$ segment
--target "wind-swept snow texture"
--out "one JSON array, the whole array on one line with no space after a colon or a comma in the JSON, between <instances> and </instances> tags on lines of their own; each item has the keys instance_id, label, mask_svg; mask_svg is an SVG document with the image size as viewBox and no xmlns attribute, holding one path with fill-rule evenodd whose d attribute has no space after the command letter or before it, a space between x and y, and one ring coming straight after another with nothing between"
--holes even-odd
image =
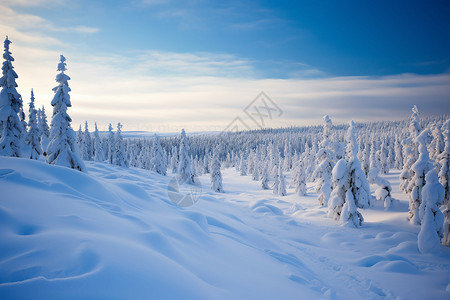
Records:
<instances>
[{"instance_id":1,"label":"wind-swept snow texture","mask_svg":"<svg viewBox=\"0 0 450 300\"><path fill-rule=\"evenodd\" d=\"M385 211L381 202L364 211L365 221L361 228L342 227L326 216L327 208L319 206L312 186L308 186L308 196L301 197L290 187L285 197L273 195L271 191L261 189L259 182L252 181L251 176L238 176L234 169L222 170L227 193L216 193L209 189L209 174L200 178L204 187L200 201L191 207L181 208L169 201L167 194L169 178L147 170L127 168L95 162L86 162L88 173L23 158L0 157L0 299L78 299L348 299L450 299L450 249L443 246L439 254L423 255L418 252L417 237L420 228L407 222L408 201L404 197L393 206L391 211ZM393 197L400 200L398 170L386 176L393 186Z\"/></svg>"}]
</instances>

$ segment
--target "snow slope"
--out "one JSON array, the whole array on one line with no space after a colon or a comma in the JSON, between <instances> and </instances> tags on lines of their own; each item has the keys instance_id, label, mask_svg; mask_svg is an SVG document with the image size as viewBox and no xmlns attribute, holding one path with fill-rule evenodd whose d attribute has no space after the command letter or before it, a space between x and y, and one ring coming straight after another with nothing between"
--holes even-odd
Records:
<instances>
[{"instance_id":1,"label":"snow slope","mask_svg":"<svg viewBox=\"0 0 450 300\"><path fill-rule=\"evenodd\" d=\"M177 207L168 199L167 188L170 178L140 169L127 169L101 163L87 162L88 174L31 160L0 157L0 299L361 299L450 299L450 249L443 246L439 255L420 255L417 249L417 234L420 227L409 225L406 219L407 201L398 201L393 211L385 212L380 204L362 212L366 220L362 227L357 229L338 226L333 220L326 218L326 208L318 208L315 194L303 197L295 196L292 187L286 197L275 196L269 191L260 190L260 182L253 182L249 176L239 176L233 169L223 170L225 193L217 194L209 191L209 177L201 177L204 189L199 202L188 208ZM405 199L398 191L397 173L387 177L393 185L395 199Z\"/></svg>"}]
</instances>

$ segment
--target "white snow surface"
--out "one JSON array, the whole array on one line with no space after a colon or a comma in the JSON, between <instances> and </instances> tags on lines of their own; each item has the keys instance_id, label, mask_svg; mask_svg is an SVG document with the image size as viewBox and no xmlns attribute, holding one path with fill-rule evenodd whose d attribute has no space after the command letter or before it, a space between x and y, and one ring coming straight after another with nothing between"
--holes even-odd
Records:
<instances>
[{"instance_id":1,"label":"white snow surface","mask_svg":"<svg viewBox=\"0 0 450 300\"><path fill-rule=\"evenodd\" d=\"M416 238L420 228L407 222L408 200L399 191L399 171L393 170L384 177L392 184L394 201L390 211L385 211L380 200L368 209L360 210L366 220L360 228L343 227L326 217L327 207L320 208L312 186L308 183L308 196L299 197L291 187L285 197L273 195L270 190L261 190L260 182L252 181L250 176L239 176L234 169L222 170L225 193L215 193L209 189L209 175L202 176L203 193L199 201L191 207L181 208L171 203L166 192L170 177L145 170L121 167L95 162L86 162L87 173L28 159L0 157L0 299L260 299L450 299L450 248L441 246L437 254L419 254Z\"/></svg>"}]
</instances>

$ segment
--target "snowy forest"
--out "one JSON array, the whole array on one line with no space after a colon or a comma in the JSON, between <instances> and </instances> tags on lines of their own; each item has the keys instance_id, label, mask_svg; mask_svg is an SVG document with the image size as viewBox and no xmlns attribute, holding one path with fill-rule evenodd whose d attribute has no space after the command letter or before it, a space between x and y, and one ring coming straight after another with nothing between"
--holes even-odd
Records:
<instances>
[{"instance_id":1,"label":"snowy forest","mask_svg":"<svg viewBox=\"0 0 450 300\"><path fill-rule=\"evenodd\" d=\"M62 55L56 64L56 85L53 89L54 95L48 107L35 108L35 95L32 90L19 93L10 40L6 37L4 44L0 99L0 156L18 158L25 164L21 172L35 168L44 168L44 163L74 170L84 175L61 173L65 176L96 176L106 181L112 170L119 170L136 176L136 188L140 186L137 171L149 178L177 177L182 185L188 186L198 180L203 182L204 193L192 207L176 207L157 193L149 192L153 201L161 201L193 219L202 227L221 227L223 232L236 230L209 216L201 217L207 212L188 212L203 203L224 201L225 197L238 197L232 191L235 180L249 182L239 197L244 198L255 187L269 199L276 199L277 203L288 203L285 211L272 205L261 206L261 202L252 203L253 213L261 212L264 220L267 213L292 217L301 212L300 205L286 199L308 199L321 222L331 221L336 229L362 230L366 227L365 214L371 215L371 210L381 214L402 213L399 219L406 220L413 233L418 255L408 260L394 260L410 265L421 257L443 257L441 279L442 291L428 298L445 298L450 291L449 267L450 225L450 120L448 116L421 117L419 108L412 105L410 119L373 122L355 122L351 120L346 124L333 124L333 116L324 115L321 126L272 128L235 132L217 132L192 135L182 129L180 134L124 139L121 122L114 126L110 123L108 132L100 132L95 124L86 124L77 130L72 129L70 113L71 103L67 59ZM316 287L310 288L311 278L290 274L290 281L297 281L310 289L314 299L318 293L326 298L342 298L346 293L318 283ZM2 260L0 295L14 295L16 284L5 284L12 278L27 280L25 271L8 273L8 265ZM388 291L369 287L357 296L364 298L394 298L402 289ZM177 257L176 250L162 236L151 241L163 256ZM4 179L10 172L2 170L2 202L13 194ZM292 266L293 255L280 257L267 250L270 255ZM13 169L16 160L1 160L1 169ZM99 207L115 206L106 200L92 202ZM250 234L242 231L238 239L254 239ZM153 179L147 186L162 184L165 179ZM25 165L26 160L35 160L42 165ZM377 221L371 220L369 228L376 231ZM85 192L79 193L79 199L91 199ZM100 168L117 168L99 175ZM156 217L143 222L158 223L161 217ZM0 205L2 214L12 211ZM28 273L36 273L38 277L41 271L28 269ZM223 293L214 298L227 298L229 294ZM197 295L189 289L188 298ZM401 212L403 201L409 205ZM5 218L1 223L4 228L8 223ZM4 252L0 260L10 257ZM46 117L51 105L52 114ZM215 293L200 296L208 298ZM30 284L25 290L33 291ZM117 208L115 214L119 214L122 209ZM134 193L129 185L126 190ZM348 236L359 234L352 231ZM88 256L83 262L92 260ZM419 272L426 272L426 266Z\"/></svg>"}]
</instances>

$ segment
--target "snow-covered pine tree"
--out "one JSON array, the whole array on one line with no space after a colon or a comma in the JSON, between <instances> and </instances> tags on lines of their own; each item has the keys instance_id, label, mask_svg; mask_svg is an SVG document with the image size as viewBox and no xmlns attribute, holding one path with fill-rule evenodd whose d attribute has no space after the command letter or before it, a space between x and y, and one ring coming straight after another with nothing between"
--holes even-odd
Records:
<instances>
[{"instance_id":1,"label":"snow-covered pine tree","mask_svg":"<svg viewBox=\"0 0 450 300\"><path fill-rule=\"evenodd\" d=\"M380 163L381 161L380 168L381 166L380 170L382 174L388 174L389 172L389 160L388 162L389 151L387 145L386 140L383 140L382 144L381 142L380 155Z\"/></svg>"},{"instance_id":2,"label":"snow-covered pine tree","mask_svg":"<svg viewBox=\"0 0 450 300\"><path fill-rule=\"evenodd\" d=\"M38 128L37 119L37 111L36 111L34 103L35 99L33 90L32 88L29 106L29 129L27 139L30 149L30 158L33 159L38 159L41 153L40 138L40 133Z\"/></svg>"},{"instance_id":3,"label":"snow-covered pine tree","mask_svg":"<svg viewBox=\"0 0 450 300\"><path fill-rule=\"evenodd\" d=\"M283 168L281 164L279 164L278 169L278 171L275 177L275 180L273 188L273 193L277 195L284 196L288 195L287 194L286 189L286 185L284 176L283 172Z\"/></svg>"},{"instance_id":4,"label":"snow-covered pine tree","mask_svg":"<svg viewBox=\"0 0 450 300\"><path fill-rule=\"evenodd\" d=\"M240 171L240 175L242 176L246 176L247 174L247 160L245 159L245 155L242 155L240 163L240 168L239 166Z\"/></svg>"},{"instance_id":5,"label":"snow-covered pine tree","mask_svg":"<svg viewBox=\"0 0 450 300\"><path fill-rule=\"evenodd\" d=\"M268 167L267 163L264 163L264 167L262 169L261 183L262 189L266 190L270 189L269 184L268 186L269 180Z\"/></svg>"},{"instance_id":6,"label":"snow-covered pine tree","mask_svg":"<svg viewBox=\"0 0 450 300\"><path fill-rule=\"evenodd\" d=\"M296 177L295 182L295 187L296 193L300 196L305 196L306 194L306 176L305 169L303 161L302 161L300 162L299 162L296 168L296 172L295 173Z\"/></svg>"},{"instance_id":7,"label":"snow-covered pine tree","mask_svg":"<svg viewBox=\"0 0 450 300\"><path fill-rule=\"evenodd\" d=\"M334 158L334 154L330 147L330 131L332 127L332 122L328 115L325 115L323 118L324 123L323 126L323 136L322 141L320 144L320 148L316 155L316 159L317 161L315 170L312 177L316 179L315 185L315 189L317 193L319 193L318 201L321 206L327 206L331 194L332 188L331 176L334 164L333 162Z\"/></svg>"},{"instance_id":8,"label":"snow-covered pine tree","mask_svg":"<svg viewBox=\"0 0 450 300\"><path fill-rule=\"evenodd\" d=\"M374 168L369 172L368 177L369 183L378 185L378 187L376 191L375 192L375 196L378 201L383 201L384 205L384 208L388 211L392 204L392 198L391 194L392 188L389 182L385 179L379 176L379 172L377 168Z\"/></svg>"},{"instance_id":9,"label":"snow-covered pine tree","mask_svg":"<svg viewBox=\"0 0 450 300\"><path fill-rule=\"evenodd\" d=\"M398 139L395 142L395 149L394 147L395 153L395 159L394 168L399 169L399 170L403 168L403 161L402 146Z\"/></svg>"},{"instance_id":10,"label":"snow-covered pine tree","mask_svg":"<svg viewBox=\"0 0 450 300\"><path fill-rule=\"evenodd\" d=\"M418 247L421 253L427 253L438 252L440 247L442 236L443 238L443 230L444 216L439 208L444 198L445 190L439 182L435 170L430 170L426 175L425 179L426 183L422 191L422 202L420 205L419 211L421 222L421 229L418 235Z\"/></svg>"},{"instance_id":11,"label":"snow-covered pine tree","mask_svg":"<svg viewBox=\"0 0 450 300\"><path fill-rule=\"evenodd\" d=\"M219 153L218 149L216 149L213 154L212 158L211 167L210 165L211 175L210 177L211 181L211 189L216 192L223 192L222 179L222 175L220 170Z\"/></svg>"},{"instance_id":12,"label":"snow-covered pine tree","mask_svg":"<svg viewBox=\"0 0 450 300\"><path fill-rule=\"evenodd\" d=\"M47 117L46 115L44 106L41 107L43 108L39 110L38 119L38 127L41 135L40 138L40 144L42 151L43 156L47 156L46 150L50 141L49 140L50 131L49 133L49 127L47 123Z\"/></svg>"},{"instance_id":13,"label":"snow-covered pine tree","mask_svg":"<svg viewBox=\"0 0 450 300\"><path fill-rule=\"evenodd\" d=\"M79 151L82 155L82 151L84 147L84 136L82 130L81 125L80 123L78 131L76 133L76 145Z\"/></svg>"},{"instance_id":14,"label":"snow-covered pine tree","mask_svg":"<svg viewBox=\"0 0 450 300\"><path fill-rule=\"evenodd\" d=\"M409 211L409 219L413 224L420 225L419 208L422 202L422 190L426 182L425 176L433 167L432 161L430 160L427 148L430 133L429 129L425 129L416 137L415 143L418 144L419 157L411 167L414 177L410 180L408 188L411 192L410 194Z\"/></svg>"},{"instance_id":15,"label":"snow-covered pine tree","mask_svg":"<svg viewBox=\"0 0 450 300\"><path fill-rule=\"evenodd\" d=\"M109 123L108 128L108 136L106 141L107 147L107 159L110 164L113 164L114 155L115 151L115 135L113 131L113 127L112 127L111 123Z\"/></svg>"},{"instance_id":16,"label":"snow-covered pine tree","mask_svg":"<svg viewBox=\"0 0 450 300\"><path fill-rule=\"evenodd\" d=\"M105 156L104 154L105 152L103 146L102 140L99 134L99 133L96 121L95 123L94 138L94 161L99 162L101 162L105 160Z\"/></svg>"},{"instance_id":17,"label":"snow-covered pine tree","mask_svg":"<svg viewBox=\"0 0 450 300\"><path fill-rule=\"evenodd\" d=\"M0 94L0 155L4 156L21 157L24 140L25 130L18 114L19 114L22 108L22 98L15 88L18 86L15 80L19 77L14 70L12 63L14 60L9 49L11 42L7 36L4 42L4 52L3 57L5 60L2 66L2 77L0 77L0 85L1 89Z\"/></svg>"},{"instance_id":18,"label":"snow-covered pine tree","mask_svg":"<svg viewBox=\"0 0 450 300\"><path fill-rule=\"evenodd\" d=\"M356 227L362 225L363 217L356 209L357 207L362 208L369 208L371 198L370 187L357 156L359 148L356 139L354 122L350 120L346 138L347 142L346 153L346 159L341 159L336 165L332 172L333 180L335 187L332 192L330 199L329 210L329 216L339 220L343 224L349 224L350 220ZM351 201L348 205L344 202L348 199ZM356 206L354 210L352 202ZM350 198L348 192L352 193ZM343 212L345 205L345 214Z\"/></svg>"},{"instance_id":19,"label":"snow-covered pine tree","mask_svg":"<svg viewBox=\"0 0 450 300\"><path fill-rule=\"evenodd\" d=\"M114 143L113 160L112 164L124 167L129 167L128 162L125 151L125 147L123 139L121 132L122 126L123 125L119 122L117 125L117 130L115 134Z\"/></svg>"},{"instance_id":20,"label":"snow-covered pine tree","mask_svg":"<svg viewBox=\"0 0 450 300\"><path fill-rule=\"evenodd\" d=\"M87 120L85 123L85 130L83 134L83 138L84 144L82 150L83 148L83 159L88 161L93 159L93 146L91 137L89 132Z\"/></svg>"},{"instance_id":21,"label":"snow-covered pine tree","mask_svg":"<svg viewBox=\"0 0 450 300\"><path fill-rule=\"evenodd\" d=\"M160 174L165 176L167 173L167 166L162 147L160 143L160 141L159 137L155 133L154 140L154 155L152 159L152 170Z\"/></svg>"},{"instance_id":22,"label":"snow-covered pine tree","mask_svg":"<svg viewBox=\"0 0 450 300\"><path fill-rule=\"evenodd\" d=\"M191 168L190 149L189 140L187 137L184 129L182 129L181 134L179 153L179 162L177 172L179 178L178 180L182 183L194 184L195 175Z\"/></svg>"},{"instance_id":23,"label":"snow-covered pine tree","mask_svg":"<svg viewBox=\"0 0 450 300\"><path fill-rule=\"evenodd\" d=\"M69 92L71 91L68 84L70 77L65 74L66 68L66 58L61 54L57 69L60 73L55 77L58 84L53 90L55 94L51 104L53 107L53 112L50 133L50 141L47 150L47 163L69 167L81 171L86 171L85 165L78 155L75 140L75 134L70 125L71 119L67 112L67 108L72 106L71 105Z\"/></svg>"},{"instance_id":24,"label":"snow-covered pine tree","mask_svg":"<svg viewBox=\"0 0 450 300\"><path fill-rule=\"evenodd\" d=\"M445 195L444 199L443 204L447 205L450 201L450 119L448 119L442 127L442 131L444 138L444 147L442 153L438 155L438 160L441 167L439 173L439 182L444 186L445 190Z\"/></svg>"},{"instance_id":25,"label":"snow-covered pine tree","mask_svg":"<svg viewBox=\"0 0 450 300\"><path fill-rule=\"evenodd\" d=\"M403 141L403 148L405 152L403 156L405 161L400 177L401 180L400 189L406 193L411 193L412 191L410 188L411 185L410 182L414 176L412 166L418 158L418 153L417 148L416 139L421 129L419 123L419 112L415 104L412 109L412 114L410 118L409 131L410 137Z\"/></svg>"}]
</instances>

